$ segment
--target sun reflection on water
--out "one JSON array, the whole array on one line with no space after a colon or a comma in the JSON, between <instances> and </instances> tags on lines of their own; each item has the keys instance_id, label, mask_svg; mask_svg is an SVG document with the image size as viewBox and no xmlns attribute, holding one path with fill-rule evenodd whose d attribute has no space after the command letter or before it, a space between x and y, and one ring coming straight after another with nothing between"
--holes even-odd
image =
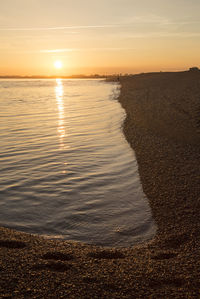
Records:
<instances>
[{"instance_id":1,"label":"sun reflection on water","mask_svg":"<svg viewBox=\"0 0 200 299\"><path fill-rule=\"evenodd\" d=\"M60 141L60 148L63 149L64 147L64 138L66 134L65 130L64 121L64 111L63 96L64 90L63 92L63 87L62 80L60 79L56 79L56 83L55 92L57 102L58 112L58 127L57 129Z\"/></svg>"}]
</instances>

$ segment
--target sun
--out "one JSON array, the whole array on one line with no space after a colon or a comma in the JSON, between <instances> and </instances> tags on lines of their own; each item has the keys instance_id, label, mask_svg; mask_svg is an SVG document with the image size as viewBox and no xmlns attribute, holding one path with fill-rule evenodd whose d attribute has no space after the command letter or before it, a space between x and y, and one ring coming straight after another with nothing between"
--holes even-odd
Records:
<instances>
[{"instance_id":1,"label":"sun","mask_svg":"<svg viewBox=\"0 0 200 299\"><path fill-rule=\"evenodd\" d=\"M57 69L61 69L63 65L62 62L63 61L58 60L54 62L54 67Z\"/></svg>"}]
</instances>

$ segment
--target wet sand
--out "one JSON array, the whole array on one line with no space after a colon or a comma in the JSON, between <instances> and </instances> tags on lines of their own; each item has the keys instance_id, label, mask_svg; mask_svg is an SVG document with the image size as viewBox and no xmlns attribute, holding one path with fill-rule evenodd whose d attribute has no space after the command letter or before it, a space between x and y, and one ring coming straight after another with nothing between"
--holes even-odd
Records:
<instances>
[{"instance_id":1,"label":"wet sand","mask_svg":"<svg viewBox=\"0 0 200 299\"><path fill-rule=\"evenodd\" d=\"M17 232L4 228L0 228L0 297L5 298L169 298L200 298L200 183L200 72L183 72L181 73L157 73L136 75L131 77L121 77L121 94L119 100L127 112L127 116L124 126L124 133L136 153L143 189L148 198L156 224L158 228L155 238L149 242L132 248L118 249L105 249L78 243L44 239L40 237Z\"/></svg>"}]
</instances>

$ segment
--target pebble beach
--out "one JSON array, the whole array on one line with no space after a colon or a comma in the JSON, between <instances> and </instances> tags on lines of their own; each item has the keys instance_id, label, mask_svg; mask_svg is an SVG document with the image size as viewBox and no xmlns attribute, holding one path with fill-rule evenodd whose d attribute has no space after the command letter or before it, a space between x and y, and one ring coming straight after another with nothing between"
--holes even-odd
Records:
<instances>
[{"instance_id":1,"label":"pebble beach","mask_svg":"<svg viewBox=\"0 0 200 299\"><path fill-rule=\"evenodd\" d=\"M42 237L27 234L1 227L0 232L0 298L200 298L200 183L200 70L174 73L151 73L129 76L122 76L116 79L122 84L119 100L127 115L123 128L125 137L135 151L143 190L148 199L157 229L155 237L148 242L132 247L119 249L115 248L106 248L74 242L46 239Z\"/></svg>"}]
</instances>

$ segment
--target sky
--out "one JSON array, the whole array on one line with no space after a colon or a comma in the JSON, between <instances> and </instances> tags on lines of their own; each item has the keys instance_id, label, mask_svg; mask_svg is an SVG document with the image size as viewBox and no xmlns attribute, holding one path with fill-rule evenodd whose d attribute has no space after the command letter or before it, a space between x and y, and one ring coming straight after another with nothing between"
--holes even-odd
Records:
<instances>
[{"instance_id":1,"label":"sky","mask_svg":"<svg viewBox=\"0 0 200 299\"><path fill-rule=\"evenodd\" d=\"M199 15L200 7L200 0L194 0L89 0L0 0L0 75L56 75L89 74L136 73L154 71L170 71L183 70L193 66L200 66L200 19ZM62 62L62 68L56 70L54 63L58 60Z\"/></svg>"}]
</instances>

